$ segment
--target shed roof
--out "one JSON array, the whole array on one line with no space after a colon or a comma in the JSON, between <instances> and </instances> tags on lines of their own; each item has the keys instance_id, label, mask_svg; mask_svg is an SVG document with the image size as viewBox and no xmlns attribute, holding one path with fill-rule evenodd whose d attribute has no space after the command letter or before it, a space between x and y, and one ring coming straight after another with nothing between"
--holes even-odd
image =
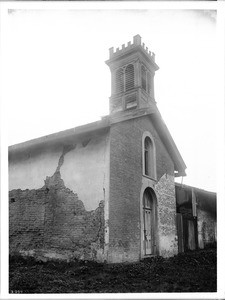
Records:
<instances>
[{"instance_id":1,"label":"shed roof","mask_svg":"<svg viewBox=\"0 0 225 300\"><path fill-rule=\"evenodd\" d=\"M179 189L181 189L187 193L192 194L192 192L194 192L197 199L198 207L200 209L209 212L214 216L216 215L216 208L217 196L215 192L207 191L206 190L191 186L178 183L175 183L175 187ZM177 201L179 200L178 198Z\"/></svg>"}]
</instances>

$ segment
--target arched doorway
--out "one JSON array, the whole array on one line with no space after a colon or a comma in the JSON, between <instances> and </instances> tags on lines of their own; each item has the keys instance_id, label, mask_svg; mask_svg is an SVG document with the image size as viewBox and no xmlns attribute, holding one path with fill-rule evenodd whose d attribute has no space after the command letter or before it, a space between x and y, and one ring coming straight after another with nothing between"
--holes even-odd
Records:
<instances>
[{"instance_id":1,"label":"arched doorway","mask_svg":"<svg viewBox=\"0 0 225 300\"><path fill-rule=\"evenodd\" d=\"M146 188L143 195L143 235L142 233L143 239L143 247L144 255L152 255L156 254L157 250L157 234L156 236L157 228L157 224L156 203L156 197L154 191L150 188Z\"/></svg>"}]
</instances>

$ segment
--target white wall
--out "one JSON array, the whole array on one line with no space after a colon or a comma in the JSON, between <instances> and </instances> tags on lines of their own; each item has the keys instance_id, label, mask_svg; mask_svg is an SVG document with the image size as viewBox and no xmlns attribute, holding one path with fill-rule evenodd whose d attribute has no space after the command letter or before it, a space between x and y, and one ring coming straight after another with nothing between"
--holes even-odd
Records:
<instances>
[{"instance_id":1,"label":"white wall","mask_svg":"<svg viewBox=\"0 0 225 300\"><path fill-rule=\"evenodd\" d=\"M64 181L66 187L77 193L79 198L84 204L86 210L93 210L97 208L100 201L105 199L108 194L109 168L109 150L108 135L104 133L104 135L93 137L88 144L84 147L81 143L77 143L76 148L67 152L64 156L64 161L60 169L61 176ZM58 165L59 159L63 152L63 145L62 145L52 149L49 148L40 150L37 154L33 152L26 156L15 158L9 162L9 190L16 189L38 189L44 186L44 181L47 176L52 176L55 172Z\"/></svg>"}]
</instances>

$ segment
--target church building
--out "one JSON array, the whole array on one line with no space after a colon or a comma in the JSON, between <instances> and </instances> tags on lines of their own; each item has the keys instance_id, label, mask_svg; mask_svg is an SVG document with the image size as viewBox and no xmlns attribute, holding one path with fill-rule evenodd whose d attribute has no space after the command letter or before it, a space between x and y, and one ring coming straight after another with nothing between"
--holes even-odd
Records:
<instances>
[{"instance_id":1,"label":"church building","mask_svg":"<svg viewBox=\"0 0 225 300\"><path fill-rule=\"evenodd\" d=\"M133 36L133 42L116 49L110 47L109 58L106 62L111 72L111 96L109 100L109 114L99 121L60 132L9 147L9 240L10 254L19 253L39 258L80 259L112 263L136 261L154 255L169 257L178 253L178 240L176 208L175 177L185 176L186 166L161 116L156 104L154 93L154 74L159 68L155 61L155 55L142 43L140 35Z\"/></svg>"}]
</instances>

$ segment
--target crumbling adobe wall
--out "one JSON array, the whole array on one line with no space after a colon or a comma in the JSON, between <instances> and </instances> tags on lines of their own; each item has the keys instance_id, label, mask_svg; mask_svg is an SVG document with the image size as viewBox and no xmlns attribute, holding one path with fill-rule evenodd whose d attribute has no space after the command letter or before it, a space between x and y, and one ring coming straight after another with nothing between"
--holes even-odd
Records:
<instances>
[{"instance_id":1,"label":"crumbling adobe wall","mask_svg":"<svg viewBox=\"0 0 225 300\"><path fill-rule=\"evenodd\" d=\"M45 184L42 189L34 190L12 190L9 194L10 201L9 210L9 237L10 253L17 252L28 252L51 257L55 257L66 250L67 255L63 255L65 259L74 257L82 259L87 259L102 260L101 256L103 255L104 247L104 202L100 201L99 206L96 210L87 212L76 194L75 194L61 183L61 187L58 183L54 185ZM60 174L53 174L54 180L60 180Z\"/></svg>"},{"instance_id":2,"label":"crumbling adobe wall","mask_svg":"<svg viewBox=\"0 0 225 300\"><path fill-rule=\"evenodd\" d=\"M51 176L46 176L42 182L42 187L38 188L15 188L9 192L9 225L10 253L17 251L38 256L65 258L68 259L75 257L81 259L86 259L104 261L106 258L105 244L108 242L105 238L106 223L105 216L105 206L108 200L108 186L107 153L101 154L107 151L107 145L102 149L98 139L93 138L93 142L89 141L91 150L85 149L88 145L78 145L66 146L52 150L48 149L47 154L43 151L38 155L29 156L30 162L24 162L21 158L18 164L15 160L11 161L10 176L10 186L17 185L26 186L26 180L28 181L27 186L32 187L28 178L36 178L40 173L45 174L53 167L47 163L44 171L39 169L39 166L44 169L43 160L46 161L45 156L50 157L49 152L55 158L58 154L58 161L55 167L55 173ZM82 162L88 164L89 160L92 160L92 170L96 166L96 175L100 174L98 178L92 177L91 180L93 184L79 180L79 176L87 176L88 171L82 175L78 166L77 171L74 157ZM84 201L74 189L83 189L84 184L86 186L87 194ZM85 158L77 157L76 148L82 149L87 154ZM66 178L70 178L70 187L66 186L62 173ZM28 174L28 177L17 178L21 169L21 175ZM71 164L69 169L64 168L64 164ZM94 187L93 197L88 197L92 191L92 187ZM96 186L101 186L97 194L96 190ZM96 156L94 163L93 161L94 152ZM73 181L75 172L77 179ZM98 162L102 168L97 168ZM68 158L67 156L72 153L73 155ZM88 156L88 151L93 154ZM71 175L71 167L74 173ZM27 167L30 166L30 173ZM25 170L22 168L25 164ZM39 184L35 183L35 187ZM15 181L12 180L16 177Z\"/></svg>"},{"instance_id":3,"label":"crumbling adobe wall","mask_svg":"<svg viewBox=\"0 0 225 300\"><path fill-rule=\"evenodd\" d=\"M154 132L155 137L156 151L157 179L157 181L154 187L156 193L158 205L158 226L159 248L159 255L166 257L172 256L178 254L178 241L176 225L176 200L175 193L174 170L174 164L169 154L161 140Z\"/></svg>"},{"instance_id":4,"label":"crumbling adobe wall","mask_svg":"<svg viewBox=\"0 0 225 300\"><path fill-rule=\"evenodd\" d=\"M200 209L198 209L197 221L198 225L198 243L200 248L202 249L208 244L210 244L216 242L217 239L216 234L216 227L217 225L216 220L214 216L208 212Z\"/></svg>"},{"instance_id":5,"label":"crumbling adobe wall","mask_svg":"<svg viewBox=\"0 0 225 300\"><path fill-rule=\"evenodd\" d=\"M17 153L10 154L9 165L9 190L18 189L38 189L42 187L47 176L51 176L55 171L62 153L65 152L63 158L63 163L60 167L61 176L64 181L66 187L70 188L73 192L78 194L83 203L86 210L93 210L97 208L100 200L108 197L109 165L109 148L108 133L100 134L101 135L87 137L82 140L69 142L63 141L56 145L48 146L43 145L40 149L36 148L31 151L26 149L21 153L17 154Z\"/></svg>"},{"instance_id":6,"label":"crumbling adobe wall","mask_svg":"<svg viewBox=\"0 0 225 300\"><path fill-rule=\"evenodd\" d=\"M178 242L176 224L176 204L175 195L174 176L169 174L164 174L160 179L156 185L155 188L158 204L158 225L159 247L159 254L163 256L163 257L167 257L175 255L178 253Z\"/></svg>"}]
</instances>

